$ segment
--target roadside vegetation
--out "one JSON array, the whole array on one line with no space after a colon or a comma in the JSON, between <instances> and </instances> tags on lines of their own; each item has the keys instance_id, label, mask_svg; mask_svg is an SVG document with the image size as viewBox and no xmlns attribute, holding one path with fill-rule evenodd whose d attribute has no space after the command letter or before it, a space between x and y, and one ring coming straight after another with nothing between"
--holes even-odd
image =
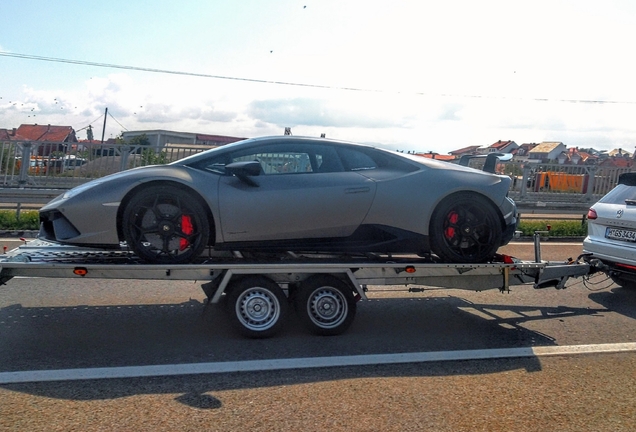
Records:
<instances>
[{"instance_id":1,"label":"roadside vegetation","mask_svg":"<svg viewBox=\"0 0 636 432\"><path fill-rule=\"evenodd\" d=\"M584 237L587 233L587 223L582 224L580 221L572 220L545 220L541 221L537 220L527 221L521 220L519 224L518 230L521 231L523 236L532 236L535 231L549 231L550 237ZM39 215L37 210L25 210L21 211L18 219L16 211L12 210L0 210L0 230L39 230Z\"/></svg>"},{"instance_id":2,"label":"roadside vegetation","mask_svg":"<svg viewBox=\"0 0 636 432\"><path fill-rule=\"evenodd\" d=\"M25 210L21 211L18 218L17 212L13 210L0 210L0 230L9 230L13 231L18 230L39 230L39 214L37 210Z\"/></svg>"},{"instance_id":3,"label":"roadside vegetation","mask_svg":"<svg viewBox=\"0 0 636 432\"><path fill-rule=\"evenodd\" d=\"M587 222L583 223L581 221L573 220L547 220L541 221L537 220L525 221L522 218L517 229L522 232L522 236L532 236L537 231L548 231L550 237L583 237L587 235Z\"/></svg>"}]
</instances>

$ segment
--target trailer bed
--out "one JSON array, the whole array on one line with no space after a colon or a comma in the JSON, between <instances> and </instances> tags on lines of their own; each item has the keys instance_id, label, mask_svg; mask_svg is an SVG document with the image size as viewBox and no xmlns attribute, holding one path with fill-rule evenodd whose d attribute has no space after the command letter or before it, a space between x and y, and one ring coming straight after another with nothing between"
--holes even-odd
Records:
<instances>
[{"instance_id":1,"label":"trailer bed","mask_svg":"<svg viewBox=\"0 0 636 432\"><path fill-rule=\"evenodd\" d=\"M538 238L535 242L535 261L524 261L506 256L497 256L491 263L477 264L449 264L414 256L342 256L292 253L275 255L245 256L239 253L210 255L193 264L145 264L124 246L113 251L64 245L38 240L30 241L0 257L0 283L5 283L15 277L103 279L190 280L200 281L210 303L217 303L227 293L238 329L248 336L255 337L269 336L275 332L291 301L311 331L320 334L338 334L345 330L354 318L356 300L365 299L368 286L397 285L419 285L480 291L490 289L508 290L511 285L532 284L536 288L552 287L564 288L568 278L585 276L591 271L588 263L575 261L549 262L540 260Z\"/></svg>"}]
</instances>

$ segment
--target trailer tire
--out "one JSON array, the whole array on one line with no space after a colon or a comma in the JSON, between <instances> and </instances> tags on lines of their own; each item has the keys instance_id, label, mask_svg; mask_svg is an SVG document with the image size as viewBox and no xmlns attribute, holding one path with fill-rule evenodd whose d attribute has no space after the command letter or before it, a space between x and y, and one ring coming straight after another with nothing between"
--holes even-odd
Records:
<instances>
[{"instance_id":1,"label":"trailer tire","mask_svg":"<svg viewBox=\"0 0 636 432\"><path fill-rule=\"evenodd\" d=\"M238 332L247 337L254 338L264 338L273 336L280 330L288 314L288 301L282 289L272 280L263 276L249 276L236 281L228 287L227 304L227 310L229 314L229 319Z\"/></svg>"},{"instance_id":2,"label":"trailer tire","mask_svg":"<svg viewBox=\"0 0 636 432\"><path fill-rule=\"evenodd\" d=\"M349 328L355 318L356 310L356 301L350 286L341 280L331 275L318 275L309 278L301 284L298 291L294 297L294 303L296 312L304 326L313 334L328 336L341 334Z\"/></svg>"}]
</instances>

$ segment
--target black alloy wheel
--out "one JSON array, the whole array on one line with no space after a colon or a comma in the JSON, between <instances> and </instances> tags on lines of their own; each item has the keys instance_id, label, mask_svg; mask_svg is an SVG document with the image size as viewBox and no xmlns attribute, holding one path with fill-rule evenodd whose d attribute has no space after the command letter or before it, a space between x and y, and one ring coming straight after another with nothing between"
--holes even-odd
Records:
<instances>
[{"instance_id":1,"label":"black alloy wheel","mask_svg":"<svg viewBox=\"0 0 636 432\"><path fill-rule=\"evenodd\" d=\"M205 210L190 193L174 186L153 186L137 192L124 209L123 220L123 233L128 246L144 261L150 263L189 263L201 253L209 241L210 229Z\"/></svg>"},{"instance_id":2,"label":"black alloy wheel","mask_svg":"<svg viewBox=\"0 0 636 432\"><path fill-rule=\"evenodd\" d=\"M482 196L471 194L459 194L448 197L438 206L433 214L430 225L431 248L444 262L461 263L476 263L487 262L493 257L501 243L502 235L502 226L498 212L488 200Z\"/></svg>"}]
</instances>

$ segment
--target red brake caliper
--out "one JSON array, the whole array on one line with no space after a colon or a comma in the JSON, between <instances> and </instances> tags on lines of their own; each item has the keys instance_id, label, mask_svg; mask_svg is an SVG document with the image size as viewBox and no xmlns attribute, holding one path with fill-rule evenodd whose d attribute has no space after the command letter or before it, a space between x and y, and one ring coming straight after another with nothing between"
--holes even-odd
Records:
<instances>
[{"instance_id":1,"label":"red brake caliper","mask_svg":"<svg viewBox=\"0 0 636 432\"><path fill-rule=\"evenodd\" d=\"M454 225L456 225L459 219L459 217L458 213L453 211L453 212L449 213L447 217L448 223ZM450 240L451 239L455 236L455 229L453 226L449 226L445 229L444 233L446 238Z\"/></svg>"},{"instance_id":2,"label":"red brake caliper","mask_svg":"<svg viewBox=\"0 0 636 432\"><path fill-rule=\"evenodd\" d=\"M181 231L186 235L190 235L195 231L192 224L191 217L186 215L182 215L181 220ZM186 249L190 244L188 240L184 238L180 238L180 250L182 251Z\"/></svg>"}]
</instances>

